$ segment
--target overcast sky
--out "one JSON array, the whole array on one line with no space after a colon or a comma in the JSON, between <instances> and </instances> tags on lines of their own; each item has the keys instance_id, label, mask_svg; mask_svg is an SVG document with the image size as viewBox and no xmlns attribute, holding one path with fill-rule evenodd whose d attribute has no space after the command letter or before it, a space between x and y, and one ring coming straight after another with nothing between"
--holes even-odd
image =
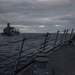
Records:
<instances>
[{"instance_id":1,"label":"overcast sky","mask_svg":"<svg viewBox=\"0 0 75 75\"><path fill-rule=\"evenodd\" d=\"M26 33L35 33L50 32L54 32L58 30L70 29L75 28L75 0L0 0L0 32L2 32L2 30L5 26L7 22L11 23L11 25L17 28L19 28L20 31Z\"/></svg>"}]
</instances>

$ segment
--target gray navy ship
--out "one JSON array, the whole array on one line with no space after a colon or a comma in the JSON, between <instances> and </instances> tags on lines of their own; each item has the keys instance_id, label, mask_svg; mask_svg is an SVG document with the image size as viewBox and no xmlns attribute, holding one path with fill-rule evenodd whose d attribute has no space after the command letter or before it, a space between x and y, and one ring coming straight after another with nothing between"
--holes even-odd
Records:
<instances>
[{"instance_id":1,"label":"gray navy ship","mask_svg":"<svg viewBox=\"0 0 75 75\"><path fill-rule=\"evenodd\" d=\"M16 35L20 33L20 31L17 31L19 30L15 28L10 26L10 23L7 23L7 27L3 29L3 33L1 33L1 35L12 36Z\"/></svg>"}]
</instances>

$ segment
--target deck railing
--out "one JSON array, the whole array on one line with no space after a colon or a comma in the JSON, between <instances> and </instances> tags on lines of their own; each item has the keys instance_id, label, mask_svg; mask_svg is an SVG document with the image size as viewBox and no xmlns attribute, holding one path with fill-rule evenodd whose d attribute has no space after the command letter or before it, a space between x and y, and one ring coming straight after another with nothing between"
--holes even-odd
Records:
<instances>
[{"instance_id":1,"label":"deck railing","mask_svg":"<svg viewBox=\"0 0 75 75\"><path fill-rule=\"evenodd\" d=\"M48 33L42 35L29 38L22 37L24 38L21 40L16 41L1 45L0 44L0 48L3 47L13 44L21 43L21 46L17 53L14 53L14 54L7 57L5 56L7 55L4 55L6 58L1 59L0 62L0 75L16 75L17 71L18 71L33 61L36 56L37 53L45 53L45 54L51 51L54 51L55 48L62 46L62 45L70 40L71 40L71 39L73 36L74 29L72 29L71 33L68 33L69 30L59 31L56 32L58 33L52 33L54 34ZM39 43L38 40L40 39L41 39ZM28 48L27 46L28 43ZM35 44L36 43L38 44Z\"/></svg>"}]
</instances>

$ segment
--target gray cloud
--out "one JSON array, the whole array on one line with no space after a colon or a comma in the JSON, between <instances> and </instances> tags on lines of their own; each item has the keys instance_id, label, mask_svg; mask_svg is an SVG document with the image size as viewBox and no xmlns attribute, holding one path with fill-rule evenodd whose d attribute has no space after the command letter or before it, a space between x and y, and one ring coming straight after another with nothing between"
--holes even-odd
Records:
<instances>
[{"instance_id":1,"label":"gray cloud","mask_svg":"<svg viewBox=\"0 0 75 75\"><path fill-rule=\"evenodd\" d=\"M0 0L0 24L3 25L7 23L8 22L9 22L14 25L19 25L30 26L27 31L27 29L26 28L25 32L30 32L29 30L30 27L32 30L31 32L50 32L55 31L59 29L70 28L74 28L75 26L74 27L75 21L74 22L75 18L75 14L74 16L75 10L75 0L34 0L36 1L32 0L15 0L17 1L13 0ZM42 25L45 25L45 27L41 28L38 27ZM54 25L62 25L58 27L58 28ZM19 27L23 30L24 33L24 28ZM31 27L32 25L32 29ZM37 27L34 27L35 26ZM40 31L37 31L38 30Z\"/></svg>"}]
</instances>

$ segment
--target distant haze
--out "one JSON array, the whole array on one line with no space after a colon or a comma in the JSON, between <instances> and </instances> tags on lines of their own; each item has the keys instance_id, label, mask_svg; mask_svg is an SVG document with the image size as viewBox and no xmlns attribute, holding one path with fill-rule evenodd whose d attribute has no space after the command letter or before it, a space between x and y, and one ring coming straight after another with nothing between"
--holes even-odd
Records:
<instances>
[{"instance_id":1,"label":"distant haze","mask_svg":"<svg viewBox=\"0 0 75 75\"><path fill-rule=\"evenodd\" d=\"M2 32L2 29L6 27L7 22L12 23L10 24L21 31L21 33L39 33L52 32L56 32L58 30L70 29L75 28L75 0L0 0L0 32Z\"/></svg>"}]
</instances>

